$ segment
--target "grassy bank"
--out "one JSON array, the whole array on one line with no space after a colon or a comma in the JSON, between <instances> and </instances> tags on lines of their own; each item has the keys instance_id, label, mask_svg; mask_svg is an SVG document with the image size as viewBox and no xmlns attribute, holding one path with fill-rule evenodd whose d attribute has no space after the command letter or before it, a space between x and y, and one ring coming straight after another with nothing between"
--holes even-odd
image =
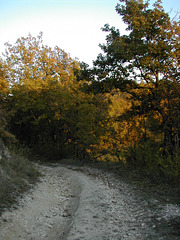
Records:
<instances>
[{"instance_id":1,"label":"grassy bank","mask_svg":"<svg viewBox=\"0 0 180 240\"><path fill-rule=\"evenodd\" d=\"M17 203L18 198L26 191L36 183L40 174L34 164L31 162L25 157L24 150L19 150L11 149L10 152L10 157L7 158L3 157L0 161L0 216L4 210L11 207L16 203Z\"/></svg>"}]
</instances>

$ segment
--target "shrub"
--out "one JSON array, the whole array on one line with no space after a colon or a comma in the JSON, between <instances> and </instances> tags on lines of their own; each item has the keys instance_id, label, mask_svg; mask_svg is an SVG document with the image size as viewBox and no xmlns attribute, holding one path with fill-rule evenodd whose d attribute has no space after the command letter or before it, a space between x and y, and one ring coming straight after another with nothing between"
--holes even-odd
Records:
<instances>
[{"instance_id":1,"label":"shrub","mask_svg":"<svg viewBox=\"0 0 180 240\"><path fill-rule=\"evenodd\" d=\"M129 148L126 153L126 158L127 164L141 171L142 173L147 174L153 179L157 178L158 180L160 179L170 181L178 180L180 173L180 164L179 155L177 152L176 154L172 156L172 155L168 153L164 154L161 150L160 144L149 141L147 141L147 142L139 144L129 147Z\"/></svg>"}]
</instances>

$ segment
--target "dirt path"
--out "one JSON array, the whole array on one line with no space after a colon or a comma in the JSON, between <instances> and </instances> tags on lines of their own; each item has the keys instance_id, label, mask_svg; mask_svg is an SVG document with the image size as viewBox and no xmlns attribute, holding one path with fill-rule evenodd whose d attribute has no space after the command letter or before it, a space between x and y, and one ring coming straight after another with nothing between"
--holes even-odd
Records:
<instances>
[{"instance_id":1,"label":"dirt path","mask_svg":"<svg viewBox=\"0 0 180 240\"><path fill-rule=\"evenodd\" d=\"M141 198L131 186L112 175L96 169L88 168L69 168L60 166L52 167L41 167L44 176L39 184L28 194L22 199L19 206L16 210L4 212L0 219L0 240L39 240L43 239L48 240L118 240L128 239L130 240L139 239L179 239L179 236L173 235L166 231L166 224L162 229L162 223L167 222L171 219L176 217L180 217L180 208L177 206L161 206L156 199L152 199L146 200Z\"/></svg>"}]
</instances>

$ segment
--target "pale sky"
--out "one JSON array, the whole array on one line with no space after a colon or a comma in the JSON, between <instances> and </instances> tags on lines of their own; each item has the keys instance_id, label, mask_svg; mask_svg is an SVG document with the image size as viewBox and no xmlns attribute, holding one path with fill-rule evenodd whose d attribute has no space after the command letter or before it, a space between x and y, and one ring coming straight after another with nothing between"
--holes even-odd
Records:
<instances>
[{"instance_id":1,"label":"pale sky","mask_svg":"<svg viewBox=\"0 0 180 240\"><path fill-rule=\"evenodd\" d=\"M120 16L115 12L115 7L119 1L117 0L0 0L0 55L5 50L4 43L8 42L13 45L19 37L27 37L29 33L36 38L38 33L42 31L43 33L43 42L50 47L57 46L69 53L72 58L76 57L81 61L88 63L91 67L93 61L101 51L98 45L101 43L105 42L106 33L102 32L101 28L107 23L120 29L121 34L124 34L126 27L122 21ZM171 12L171 16L175 16L175 12L180 11L180 0L162 0L166 12Z\"/></svg>"}]
</instances>

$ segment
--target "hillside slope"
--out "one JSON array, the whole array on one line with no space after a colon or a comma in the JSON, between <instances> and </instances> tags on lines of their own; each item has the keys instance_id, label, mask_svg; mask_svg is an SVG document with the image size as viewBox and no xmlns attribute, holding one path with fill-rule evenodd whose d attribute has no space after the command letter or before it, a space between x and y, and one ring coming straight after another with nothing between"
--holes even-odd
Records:
<instances>
[{"instance_id":1,"label":"hillside slope","mask_svg":"<svg viewBox=\"0 0 180 240\"><path fill-rule=\"evenodd\" d=\"M0 216L6 208L10 208L18 199L22 194L25 191L33 187L39 176L39 172L33 163L27 160L23 155L13 151L10 152L1 139L0 140Z\"/></svg>"}]
</instances>

